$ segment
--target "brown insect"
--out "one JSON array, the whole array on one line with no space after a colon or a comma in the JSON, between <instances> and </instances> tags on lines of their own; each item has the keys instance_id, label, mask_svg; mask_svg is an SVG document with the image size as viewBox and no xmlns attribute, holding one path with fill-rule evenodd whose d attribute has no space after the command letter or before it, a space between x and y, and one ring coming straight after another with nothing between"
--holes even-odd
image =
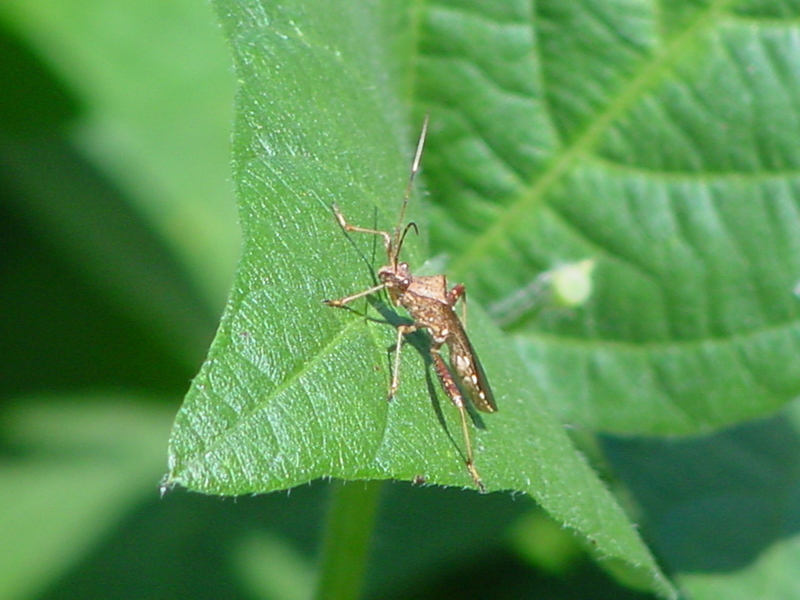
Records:
<instances>
[{"instance_id":1,"label":"brown insect","mask_svg":"<svg viewBox=\"0 0 800 600\"><path fill-rule=\"evenodd\" d=\"M350 225L334 203L333 210L340 225L346 232L357 232L382 236L389 264L380 268L377 274L381 284L337 300L324 300L328 306L342 307L354 300L386 289L394 305L405 307L413 320L413 324L398 324L394 363L388 398L393 399L399 385L400 354L404 336L421 328L427 329L431 336L430 354L438 377L444 390L460 413L465 449L465 461L468 471L481 492L486 491L475 466L466 406L462 390L466 392L476 408L487 413L497 412L497 408L486 376L464 328L454 310L456 303L463 297L462 317L466 323L466 290L462 283L449 290L445 275L415 277L411 274L408 263L398 261L405 236L411 228L417 230L416 223L410 222L403 227L403 221L415 177L419 169L428 123L426 116L418 143L398 222L392 235L387 232ZM444 361L440 350L444 344L448 346L450 367Z\"/></svg>"}]
</instances>

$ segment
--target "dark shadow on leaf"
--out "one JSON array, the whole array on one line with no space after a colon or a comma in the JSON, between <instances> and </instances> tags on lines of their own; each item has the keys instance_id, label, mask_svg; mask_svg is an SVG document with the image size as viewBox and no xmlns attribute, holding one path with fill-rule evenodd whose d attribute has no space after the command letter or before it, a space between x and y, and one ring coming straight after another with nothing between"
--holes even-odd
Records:
<instances>
[{"instance_id":1,"label":"dark shadow on leaf","mask_svg":"<svg viewBox=\"0 0 800 600\"><path fill-rule=\"evenodd\" d=\"M405 342L411 345L417 352L424 362L426 370L426 377L432 381L430 374L433 364L430 351L432 344L429 334L421 329L405 336ZM366 318L374 322L382 322L390 324L396 328L402 325L412 325L413 321L409 318L400 315L384 302L377 298L370 298L370 303L377 312L382 316L384 320ZM466 407L473 423L477 428L485 430L485 424L481 416L473 406L467 394L462 390L466 403ZM394 344L389 347L389 351L394 352Z\"/></svg>"},{"instance_id":2,"label":"dark shadow on leaf","mask_svg":"<svg viewBox=\"0 0 800 600\"><path fill-rule=\"evenodd\" d=\"M783 414L770 418L744 424L707 436L676 440L607 437L603 440L607 455L616 473L626 484L642 509L644 532L669 568L676 572L732 572L751 565L767 550L781 540L794 537L800 532L800 495L797 491L800 433L790 418Z\"/></svg>"},{"instance_id":3,"label":"dark shadow on leaf","mask_svg":"<svg viewBox=\"0 0 800 600\"><path fill-rule=\"evenodd\" d=\"M438 391L439 390L438 379L432 376L433 362L430 351L432 343L429 334L421 329L405 336L404 342L412 346L423 360L425 367L425 373L426 385L433 409L441 426L465 462L467 458L463 450L456 441L449 429L442 409ZM402 325L410 325L414 322L409 318L401 316L386 303L374 296L370 296L369 301L373 308L380 314L384 321L396 328ZM473 406L467 395L464 395L467 411L475 427L482 430L486 429L485 423ZM395 349L395 345L393 344L386 349L389 356L390 372L392 362L391 355ZM369 319L375 322L382 322L378 319ZM402 389L402 376L400 386Z\"/></svg>"}]
</instances>

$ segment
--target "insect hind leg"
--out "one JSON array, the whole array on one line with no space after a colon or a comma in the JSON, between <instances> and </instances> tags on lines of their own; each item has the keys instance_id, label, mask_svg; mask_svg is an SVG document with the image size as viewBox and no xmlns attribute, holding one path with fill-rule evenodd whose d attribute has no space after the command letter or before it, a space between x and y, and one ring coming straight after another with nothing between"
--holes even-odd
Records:
<instances>
[{"instance_id":1,"label":"insect hind leg","mask_svg":"<svg viewBox=\"0 0 800 600\"><path fill-rule=\"evenodd\" d=\"M456 284L447 294L447 300L452 309L454 308L459 299L462 299L461 309L461 320L465 329L467 324L466 320L467 314L466 289L464 284Z\"/></svg>"},{"instance_id":2,"label":"insect hind leg","mask_svg":"<svg viewBox=\"0 0 800 600\"><path fill-rule=\"evenodd\" d=\"M442 357L438 347L431 347L431 353L436 371L442 385L447 395L459 411L461 421L461 425L465 448L465 463L470 475L482 494L487 491L474 464L474 458L468 424L467 411L463 396L451 373Z\"/></svg>"}]
</instances>

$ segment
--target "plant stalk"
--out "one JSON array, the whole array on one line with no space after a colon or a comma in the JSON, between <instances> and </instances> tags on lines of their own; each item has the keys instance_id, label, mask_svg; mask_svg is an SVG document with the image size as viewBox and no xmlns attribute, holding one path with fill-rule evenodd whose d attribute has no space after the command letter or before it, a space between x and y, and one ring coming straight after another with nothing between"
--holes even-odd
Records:
<instances>
[{"instance_id":1,"label":"plant stalk","mask_svg":"<svg viewBox=\"0 0 800 600\"><path fill-rule=\"evenodd\" d=\"M334 481L324 537L320 575L314 600L355 600L360 596L368 558L368 552L378 506L379 496L383 483L379 481L349 482Z\"/></svg>"}]
</instances>

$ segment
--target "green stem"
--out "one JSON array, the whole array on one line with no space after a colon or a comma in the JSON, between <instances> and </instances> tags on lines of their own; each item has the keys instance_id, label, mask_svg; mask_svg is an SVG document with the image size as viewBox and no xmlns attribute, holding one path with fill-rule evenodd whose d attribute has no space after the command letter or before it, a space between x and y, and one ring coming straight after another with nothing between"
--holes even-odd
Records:
<instances>
[{"instance_id":1,"label":"green stem","mask_svg":"<svg viewBox=\"0 0 800 600\"><path fill-rule=\"evenodd\" d=\"M335 481L332 487L331 503L327 519L319 581L314 600L354 600L359 597L368 558L368 551L376 514L382 482L376 481L347 483Z\"/></svg>"}]
</instances>

